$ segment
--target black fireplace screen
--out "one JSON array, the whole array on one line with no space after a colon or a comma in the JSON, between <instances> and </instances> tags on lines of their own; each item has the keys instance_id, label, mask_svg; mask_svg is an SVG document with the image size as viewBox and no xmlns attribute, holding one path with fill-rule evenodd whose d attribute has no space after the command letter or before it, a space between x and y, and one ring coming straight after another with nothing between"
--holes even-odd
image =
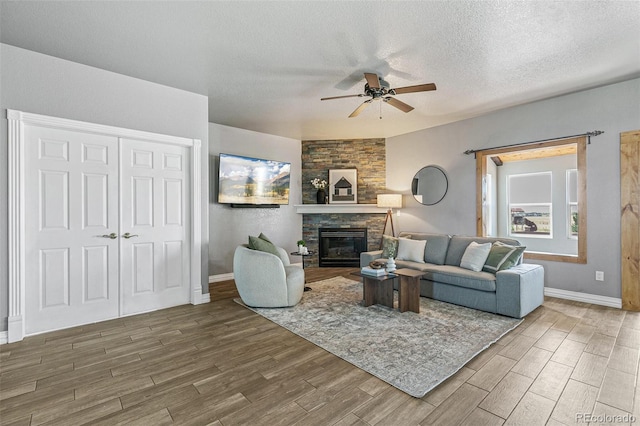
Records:
<instances>
[{"instance_id":1,"label":"black fireplace screen","mask_svg":"<svg viewBox=\"0 0 640 426\"><path fill-rule=\"evenodd\" d=\"M319 267L335 267L339 266L350 267L358 267L360 263L360 253L367 250L367 228L319 228Z\"/></svg>"}]
</instances>

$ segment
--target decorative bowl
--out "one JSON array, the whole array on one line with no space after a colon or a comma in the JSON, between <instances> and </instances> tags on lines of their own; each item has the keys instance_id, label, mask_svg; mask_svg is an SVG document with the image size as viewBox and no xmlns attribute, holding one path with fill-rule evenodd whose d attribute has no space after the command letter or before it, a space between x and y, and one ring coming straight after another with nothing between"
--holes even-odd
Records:
<instances>
[{"instance_id":1,"label":"decorative bowl","mask_svg":"<svg viewBox=\"0 0 640 426\"><path fill-rule=\"evenodd\" d=\"M375 261L371 261L369 264L369 266L373 269L382 269L384 266L384 264L379 263Z\"/></svg>"}]
</instances>

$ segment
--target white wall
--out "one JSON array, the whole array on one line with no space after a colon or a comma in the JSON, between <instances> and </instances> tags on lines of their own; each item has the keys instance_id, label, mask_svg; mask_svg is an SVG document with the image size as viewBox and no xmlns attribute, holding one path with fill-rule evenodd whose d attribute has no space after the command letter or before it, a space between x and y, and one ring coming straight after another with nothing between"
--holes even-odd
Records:
<instances>
[{"instance_id":1,"label":"white wall","mask_svg":"<svg viewBox=\"0 0 640 426\"><path fill-rule=\"evenodd\" d=\"M302 215L295 212L294 204L301 204L301 141L293 139L209 123L209 158L210 180L209 219L210 238L211 244L209 250L209 275L232 273L233 254L237 245L247 243L249 235L258 235L262 232L276 244L290 251L297 249L296 241L302 238ZM287 162L291 162L291 184L289 205L283 205L278 208L234 208L217 203L217 183L219 153L234 154ZM299 262L299 258L291 261Z\"/></svg>"},{"instance_id":2,"label":"white wall","mask_svg":"<svg viewBox=\"0 0 640 426\"><path fill-rule=\"evenodd\" d=\"M584 265L542 261L536 261L545 267L545 285L548 287L616 298L621 298L620 251L620 172L619 133L640 128L640 78L625 82L502 110L483 116L387 139L387 183L388 189L405 193L405 206L397 220L399 229L408 231L417 230L455 234L475 235L476 202L475 193L475 161L473 155L463 155L464 150L486 148L515 143L579 134L594 130L604 130L605 134L593 138L587 149L587 161L588 263ZM414 174L422 167L429 164L439 165L447 171L449 182L449 191L442 202L434 206L420 206L410 195L410 184ZM595 270L605 271L605 282L595 282Z\"/></svg>"},{"instance_id":3,"label":"white wall","mask_svg":"<svg viewBox=\"0 0 640 426\"><path fill-rule=\"evenodd\" d=\"M95 123L196 139L201 139L203 146L202 180L204 195L202 203L203 230L202 241L202 293L208 293L207 265L208 229L208 97L168 87L18 48L0 43L0 133L2 142L0 148L0 227L0 330L6 330L8 309L7 208L7 132L6 108Z\"/></svg>"}]
</instances>

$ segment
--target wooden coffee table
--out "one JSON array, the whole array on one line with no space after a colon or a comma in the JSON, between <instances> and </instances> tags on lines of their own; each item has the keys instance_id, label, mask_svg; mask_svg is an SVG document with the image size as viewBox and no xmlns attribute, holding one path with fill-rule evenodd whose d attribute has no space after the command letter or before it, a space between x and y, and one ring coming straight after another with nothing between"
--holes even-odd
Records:
<instances>
[{"instance_id":1,"label":"wooden coffee table","mask_svg":"<svg viewBox=\"0 0 640 426\"><path fill-rule=\"evenodd\" d=\"M394 309L394 292L393 285L394 281L398 276L394 274L390 274L379 276L368 275L357 272L353 272L352 275L358 276L363 278L363 299L365 307L375 304L379 304Z\"/></svg>"},{"instance_id":2,"label":"wooden coffee table","mask_svg":"<svg viewBox=\"0 0 640 426\"><path fill-rule=\"evenodd\" d=\"M395 270L395 274L399 275L400 278L398 288L398 303L400 312L410 311L418 313L420 312L420 279L424 272L406 268Z\"/></svg>"}]
</instances>

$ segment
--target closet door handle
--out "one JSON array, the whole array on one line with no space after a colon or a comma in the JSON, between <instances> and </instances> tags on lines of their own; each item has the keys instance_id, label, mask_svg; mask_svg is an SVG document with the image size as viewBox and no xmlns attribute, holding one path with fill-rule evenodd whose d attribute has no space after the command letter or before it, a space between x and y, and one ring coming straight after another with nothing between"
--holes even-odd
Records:
<instances>
[{"instance_id":1,"label":"closet door handle","mask_svg":"<svg viewBox=\"0 0 640 426\"><path fill-rule=\"evenodd\" d=\"M136 234L131 234L127 232L128 233L123 234L122 237L126 239L133 238L133 237L137 237L140 235Z\"/></svg>"},{"instance_id":2,"label":"closet door handle","mask_svg":"<svg viewBox=\"0 0 640 426\"><path fill-rule=\"evenodd\" d=\"M117 234L116 233L113 233L109 234L105 234L100 237L104 238L114 239L118 238Z\"/></svg>"}]
</instances>

